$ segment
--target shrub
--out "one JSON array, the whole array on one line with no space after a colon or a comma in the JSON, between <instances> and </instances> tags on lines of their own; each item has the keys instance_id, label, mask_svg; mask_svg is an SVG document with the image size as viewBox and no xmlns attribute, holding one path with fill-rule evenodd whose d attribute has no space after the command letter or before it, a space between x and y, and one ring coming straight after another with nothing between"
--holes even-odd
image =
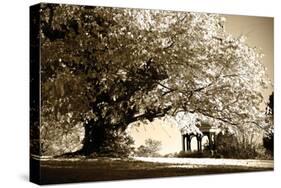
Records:
<instances>
[{"instance_id":1,"label":"shrub","mask_svg":"<svg viewBox=\"0 0 281 188\"><path fill-rule=\"evenodd\" d=\"M175 157L184 158L209 158L213 157L211 152L207 150L202 150L204 151L198 151L192 152L190 151L186 152L182 151L175 155Z\"/></svg>"}]
</instances>

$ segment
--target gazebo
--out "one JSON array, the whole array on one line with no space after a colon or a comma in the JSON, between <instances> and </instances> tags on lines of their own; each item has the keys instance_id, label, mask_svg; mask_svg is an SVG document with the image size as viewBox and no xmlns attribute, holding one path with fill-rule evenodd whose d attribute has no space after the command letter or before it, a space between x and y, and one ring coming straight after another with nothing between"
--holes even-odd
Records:
<instances>
[{"instance_id":1,"label":"gazebo","mask_svg":"<svg viewBox=\"0 0 281 188\"><path fill-rule=\"evenodd\" d=\"M209 142L209 146L210 150L214 150L215 149L216 141L216 136L220 131L220 129L205 122L199 122L197 126L201 133L195 133L193 132L182 134L182 151L186 152L187 151L191 151L191 139L194 137L196 137L197 141L197 151L202 151L202 138L205 136L207 136Z\"/></svg>"}]
</instances>

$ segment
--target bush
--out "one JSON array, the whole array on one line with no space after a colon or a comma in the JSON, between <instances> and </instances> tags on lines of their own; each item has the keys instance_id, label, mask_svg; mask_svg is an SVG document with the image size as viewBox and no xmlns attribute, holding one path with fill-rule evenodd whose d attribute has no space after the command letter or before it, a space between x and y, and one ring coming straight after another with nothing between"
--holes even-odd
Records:
<instances>
[{"instance_id":1,"label":"bush","mask_svg":"<svg viewBox=\"0 0 281 188\"><path fill-rule=\"evenodd\" d=\"M169 153L164 155L163 156L163 157L168 158L170 158L177 157L178 153Z\"/></svg>"},{"instance_id":2,"label":"bush","mask_svg":"<svg viewBox=\"0 0 281 188\"><path fill-rule=\"evenodd\" d=\"M200 151L192 152L190 151L186 152L182 151L175 155L175 157L184 158L209 158L213 157L211 152L207 150L202 150L204 151Z\"/></svg>"}]
</instances>

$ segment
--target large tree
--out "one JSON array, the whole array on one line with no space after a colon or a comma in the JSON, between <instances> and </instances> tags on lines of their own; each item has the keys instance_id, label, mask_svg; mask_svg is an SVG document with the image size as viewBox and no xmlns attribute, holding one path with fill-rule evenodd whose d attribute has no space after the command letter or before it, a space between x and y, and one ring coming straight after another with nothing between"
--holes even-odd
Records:
<instances>
[{"instance_id":1,"label":"large tree","mask_svg":"<svg viewBox=\"0 0 281 188\"><path fill-rule=\"evenodd\" d=\"M237 39L226 33L224 27L224 18L214 14L132 9L109 8L62 5L41 5L41 41L42 123L41 128L42 148L48 149L48 142L57 132L61 132L72 143L83 141L83 145L78 153L88 155L94 152L105 152L105 148L122 135L129 124L138 120L150 120L167 115L175 115L179 112L197 113L219 121L230 126L242 126L246 123L255 123L256 116L259 112L260 103L264 101L260 90L266 87L265 71L260 59L262 55L245 43L242 37ZM80 125L84 125L84 133L75 136L71 135ZM51 129L61 130L56 132Z\"/></svg>"}]
</instances>

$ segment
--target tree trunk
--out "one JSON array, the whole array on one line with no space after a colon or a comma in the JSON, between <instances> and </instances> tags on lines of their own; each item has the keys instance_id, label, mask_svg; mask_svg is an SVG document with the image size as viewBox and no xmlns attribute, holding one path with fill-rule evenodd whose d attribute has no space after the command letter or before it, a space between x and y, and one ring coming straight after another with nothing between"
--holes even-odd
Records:
<instances>
[{"instance_id":1,"label":"tree trunk","mask_svg":"<svg viewBox=\"0 0 281 188\"><path fill-rule=\"evenodd\" d=\"M92 120L89 121L89 122L85 124L85 134L83 142L83 147L77 152L81 155L85 155L86 156L90 155L95 152L96 153L101 153L106 150L105 149L108 143L108 138L111 136L109 135L111 131L106 128L110 126L108 126L104 125L102 121L95 122Z\"/></svg>"}]
</instances>

